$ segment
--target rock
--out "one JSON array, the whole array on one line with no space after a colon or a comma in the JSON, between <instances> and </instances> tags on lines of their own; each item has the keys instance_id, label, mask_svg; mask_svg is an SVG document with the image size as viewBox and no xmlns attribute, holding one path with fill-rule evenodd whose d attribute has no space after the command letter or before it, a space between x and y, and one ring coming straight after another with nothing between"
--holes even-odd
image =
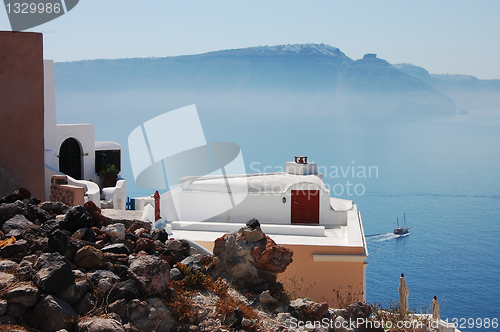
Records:
<instances>
[{"instance_id":1,"label":"rock","mask_svg":"<svg viewBox=\"0 0 500 332\"><path fill-rule=\"evenodd\" d=\"M34 277L35 272L33 267L35 265L31 262L23 259L18 266L15 271L16 275L23 280L30 280Z\"/></svg>"},{"instance_id":2,"label":"rock","mask_svg":"<svg viewBox=\"0 0 500 332\"><path fill-rule=\"evenodd\" d=\"M125 239L125 228L124 224L120 223L115 223L117 224L112 224L107 226L104 231L107 234L111 237L112 241L116 240L117 239Z\"/></svg>"},{"instance_id":3,"label":"rock","mask_svg":"<svg viewBox=\"0 0 500 332\"><path fill-rule=\"evenodd\" d=\"M278 301L270 294L269 290L265 290L267 291L263 291L260 295L259 293L259 300L262 304L269 305L274 305L278 304Z\"/></svg>"},{"instance_id":4,"label":"rock","mask_svg":"<svg viewBox=\"0 0 500 332\"><path fill-rule=\"evenodd\" d=\"M93 222L92 218L83 205L78 205L80 206L75 206L70 208L66 214L65 218L62 223L62 228L68 231L72 234L77 230L81 228L88 228L93 226Z\"/></svg>"},{"instance_id":5,"label":"rock","mask_svg":"<svg viewBox=\"0 0 500 332\"><path fill-rule=\"evenodd\" d=\"M38 251L44 252L48 251L48 240L46 231L41 227L33 224L26 227L26 228L22 234L22 238L28 242L28 246L30 253L34 253Z\"/></svg>"},{"instance_id":6,"label":"rock","mask_svg":"<svg viewBox=\"0 0 500 332\"><path fill-rule=\"evenodd\" d=\"M88 213L90 214L93 221L93 224L99 227L103 226L107 226L108 224L107 218L101 214L101 210L100 208L96 206L94 202L89 200L89 201L84 204L84 206Z\"/></svg>"},{"instance_id":7,"label":"rock","mask_svg":"<svg viewBox=\"0 0 500 332\"><path fill-rule=\"evenodd\" d=\"M18 200L22 201L25 198L17 193L12 193L8 195L1 198L0 199L0 204L4 204L6 203L8 204L16 202Z\"/></svg>"},{"instance_id":8,"label":"rock","mask_svg":"<svg viewBox=\"0 0 500 332\"><path fill-rule=\"evenodd\" d=\"M25 207L22 201L18 200L12 203L6 203L0 204L0 224L2 224L13 217L18 214L23 214L24 212Z\"/></svg>"},{"instance_id":9,"label":"rock","mask_svg":"<svg viewBox=\"0 0 500 332\"><path fill-rule=\"evenodd\" d=\"M24 215L20 214L18 214L13 217L5 222L3 225L2 230L4 234L8 236L13 236L17 238L15 239L19 239L24 231L28 225L33 225L33 223L28 220Z\"/></svg>"},{"instance_id":10,"label":"rock","mask_svg":"<svg viewBox=\"0 0 500 332\"><path fill-rule=\"evenodd\" d=\"M77 240L81 240L85 232L88 228L81 228L74 232L71 236L71 238Z\"/></svg>"},{"instance_id":11,"label":"rock","mask_svg":"<svg viewBox=\"0 0 500 332\"><path fill-rule=\"evenodd\" d=\"M265 236L261 229L259 221L257 219L253 218L246 223L246 227L240 229L238 233L244 237L246 242L256 242L261 240L265 238Z\"/></svg>"},{"instance_id":12,"label":"rock","mask_svg":"<svg viewBox=\"0 0 500 332\"><path fill-rule=\"evenodd\" d=\"M182 246L182 245L181 241L173 239L166 241L166 243L167 249L175 251L177 251L181 250Z\"/></svg>"},{"instance_id":13,"label":"rock","mask_svg":"<svg viewBox=\"0 0 500 332\"><path fill-rule=\"evenodd\" d=\"M48 295L44 295L38 302L35 307L35 313L39 321L44 323L40 326L43 332L50 332L57 331L61 329L72 330L78 317L78 316L71 307L71 306L64 301L50 294Z\"/></svg>"},{"instance_id":14,"label":"rock","mask_svg":"<svg viewBox=\"0 0 500 332\"><path fill-rule=\"evenodd\" d=\"M98 317L85 317L77 323L77 332L126 332L121 323L114 319Z\"/></svg>"},{"instance_id":15,"label":"rock","mask_svg":"<svg viewBox=\"0 0 500 332\"><path fill-rule=\"evenodd\" d=\"M150 222L136 220L136 221L133 222L127 230L127 232L132 233L133 233L138 229L143 228L150 231L151 230L151 226Z\"/></svg>"},{"instance_id":16,"label":"rock","mask_svg":"<svg viewBox=\"0 0 500 332\"><path fill-rule=\"evenodd\" d=\"M146 300L146 306L140 304L136 304L137 302L132 303L129 305L130 317L130 322L139 329L145 331L168 332L174 325L174 321L172 318L168 309L159 298L150 298Z\"/></svg>"},{"instance_id":17,"label":"rock","mask_svg":"<svg viewBox=\"0 0 500 332\"><path fill-rule=\"evenodd\" d=\"M122 243L128 248L130 253L136 252L135 251L135 242L127 239L126 237L125 239L121 240L120 239L115 242L116 243ZM128 234L127 232L126 234Z\"/></svg>"},{"instance_id":18,"label":"rock","mask_svg":"<svg viewBox=\"0 0 500 332\"><path fill-rule=\"evenodd\" d=\"M60 298L66 302L70 304L73 304L83 297L84 294L89 290L90 286L89 282L86 280L79 280L81 281L77 281L68 287L65 291L60 294Z\"/></svg>"},{"instance_id":19,"label":"rock","mask_svg":"<svg viewBox=\"0 0 500 332\"><path fill-rule=\"evenodd\" d=\"M15 280L15 276L11 274L3 272L0 272L0 290L3 289L9 285Z\"/></svg>"},{"instance_id":20,"label":"rock","mask_svg":"<svg viewBox=\"0 0 500 332\"><path fill-rule=\"evenodd\" d=\"M2 257L9 258L13 258L20 259L25 256L28 252L28 244L26 240L22 239L22 240L17 241L14 243L6 246L1 249L0 250L0 254Z\"/></svg>"},{"instance_id":21,"label":"rock","mask_svg":"<svg viewBox=\"0 0 500 332\"><path fill-rule=\"evenodd\" d=\"M45 201L47 202L40 202L38 206L42 209L46 211L50 211L51 213L58 214L64 214L71 208L65 204L61 202L49 201Z\"/></svg>"},{"instance_id":22,"label":"rock","mask_svg":"<svg viewBox=\"0 0 500 332\"><path fill-rule=\"evenodd\" d=\"M37 301L40 294L37 287L32 284L27 282L23 282L8 290L3 296L8 302L9 304L16 303L21 305L25 307L30 307L34 305Z\"/></svg>"},{"instance_id":23,"label":"rock","mask_svg":"<svg viewBox=\"0 0 500 332\"><path fill-rule=\"evenodd\" d=\"M78 267L81 267L89 270L94 269L100 269L106 266L104 258L104 255L102 251L96 248L87 245L78 250L73 259L75 263Z\"/></svg>"},{"instance_id":24,"label":"rock","mask_svg":"<svg viewBox=\"0 0 500 332\"><path fill-rule=\"evenodd\" d=\"M20 304L16 303L9 303L8 301L7 310L6 314L15 318L19 318L24 315L24 314L26 311L26 307Z\"/></svg>"},{"instance_id":25,"label":"rock","mask_svg":"<svg viewBox=\"0 0 500 332\"><path fill-rule=\"evenodd\" d=\"M289 249L287 249L277 244L270 238L266 236L264 241L255 242L256 246L252 248L251 254L255 260L252 264L260 270L268 272L276 273L280 273L284 272L287 266L293 261L292 257L294 253Z\"/></svg>"},{"instance_id":26,"label":"rock","mask_svg":"<svg viewBox=\"0 0 500 332\"><path fill-rule=\"evenodd\" d=\"M4 324L13 325L17 324L17 320L14 318L8 315L5 315L0 317L0 324Z\"/></svg>"},{"instance_id":27,"label":"rock","mask_svg":"<svg viewBox=\"0 0 500 332\"><path fill-rule=\"evenodd\" d=\"M89 242L95 243L97 239L97 237L93 229L91 228L86 228L86 230L81 239L81 240Z\"/></svg>"},{"instance_id":28,"label":"rock","mask_svg":"<svg viewBox=\"0 0 500 332\"><path fill-rule=\"evenodd\" d=\"M108 306L108 312L110 312L118 314L122 320L123 321L127 320L128 319L127 315L128 311L127 302L125 299L119 299L112 303Z\"/></svg>"},{"instance_id":29,"label":"rock","mask_svg":"<svg viewBox=\"0 0 500 332\"><path fill-rule=\"evenodd\" d=\"M317 303L308 299L300 298L290 302L290 306L301 312L305 316L308 318L316 319L320 317L328 311L329 305L325 302L321 303Z\"/></svg>"},{"instance_id":30,"label":"rock","mask_svg":"<svg viewBox=\"0 0 500 332\"><path fill-rule=\"evenodd\" d=\"M206 273L206 271L201 263L196 257L192 256L188 256L180 262L183 265L188 267L194 272L199 271L197 272Z\"/></svg>"},{"instance_id":31,"label":"rock","mask_svg":"<svg viewBox=\"0 0 500 332\"><path fill-rule=\"evenodd\" d=\"M82 298L75 306L77 311L80 315L84 316L86 315L96 307L96 303L91 293L90 292L86 292Z\"/></svg>"},{"instance_id":32,"label":"rock","mask_svg":"<svg viewBox=\"0 0 500 332\"><path fill-rule=\"evenodd\" d=\"M73 284L75 279L69 261L58 253L43 253L38 259L34 267L37 272L33 279L36 286L45 292L50 293L59 294L65 291L70 286Z\"/></svg>"},{"instance_id":33,"label":"rock","mask_svg":"<svg viewBox=\"0 0 500 332\"><path fill-rule=\"evenodd\" d=\"M118 281L119 281L120 278L115 274L110 271L106 270L98 270L91 272L87 273L87 276L89 280L90 280L92 284L97 285L101 279L109 279L111 283L112 284L113 284Z\"/></svg>"},{"instance_id":34,"label":"rock","mask_svg":"<svg viewBox=\"0 0 500 332\"><path fill-rule=\"evenodd\" d=\"M166 263L155 256L144 255L139 255L135 257L130 256L129 277L134 279L138 282L139 288L144 294L149 295L162 294L168 287L170 267Z\"/></svg>"},{"instance_id":35,"label":"rock","mask_svg":"<svg viewBox=\"0 0 500 332\"><path fill-rule=\"evenodd\" d=\"M141 238L137 240L135 248L135 252L138 252L143 251L148 252L155 247L154 241L150 239L146 238Z\"/></svg>"},{"instance_id":36,"label":"rock","mask_svg":"<svg viewBox=\"0 0 500 332\"><path fill-rule=\"evenodd\" d=\"M40 224L46 222L49 218L50 220L50 214L44 210L39 207L38 205L32 204L27 204L26 208L27 216L27 217L31 222Z\"/></svg>"},{"instance_id":37,"label":"rock","mask_svg":"<svg viewBox=\"0 0 500 332\"><path fill-rule=\"evenodd\" d=\"M109 245L101 249L102 252L105 253L126 254L130 254L130 252L126 245L122 243L114 243L116 244Z\"/></svg>"},{"instance_id":38,"label":"rock","mask_svg":"<svg viewBox=\"0 0 500 332\"><path fill-rule=\"evenodd\" d=\"M120 299L125 299L127 302L135 299L139 298L139 290L135 281L131 279L119 282L114 285L110 292L108 296L108 301L113 302Z\"/></svg>"},{"instance_id":39,"label":"rock","mask_svg":"<svg viewBox=\"0 0 500 332\"><path fill-rule=\"evenodd\" d=\"M172 268L170 271L170 279L173 280L182 280L184 277L179 269L175 268Z\"/></svg>"},{"instance_id":40,"label":"rock","mask_svg":"<svg viewBox=\"0 0 500 332\"><path fill-rule=\"evenodd\" d=\"M168 235L165 229L163 228L159 229L157 229L153 230L151 235L152 235L153 240L157 240L163 243L165 243L168 239Z\"/></svg>"},{"instance_id":41,"label":"rock","mask_svg":"<svg viewBox=\"0 0 500 332\"><path fill-rule=\"evenodd\" d=\"M62 229L62 220L56 219L51 219L41 225L41 229L47 234L50 234L56 230L61 229Z\"/></svg>"},{"instance_id":42,"label":"rock","mask_svg":"<svg viewBox=\"0 0 500 332\"><path fill-rule=\"evenodd\" d=\"M113 282L109 279L100 279L95 290L95 294L97 298L107 298L107 296L109 292L112 288L113 286Z\"/></svg>"},{"instance_id":43,"label":"rock","mask_svg":"<svg viewBox=\"0 0 500 332\"><path fill-rule=\"evenodd\" d=\"M372 313L372 309L371 306L363 302L360 301L353 304L349 305L346 309L343 314L344 318L354 320L354 321L359 318L364 319L368 318Z\"/></svg>"},{"instance_id":44,"label":"rock","mask_svg":"<svg viewBox=\"0 0 500 332\"><path fill-rule=\"evenodd\" d=\"M83 242L71 238L69 233L65 231L61 230L56 230L50 234L48 240L49 250L53 252L56 251L58 252L69 260L73 260L76 253L80 249L84 246Z\"/></svg>"},{"instance_id":45,"label":"rock","mask_svg":"<svg viewBox=\"0 0 500 332\"><path fill-rule=\"evenodd\" d=\"M138 236L133 233L129 233L127 232L125 236L126 240L133 241L131 242L136 242L139 238Z\"/></svg>"},{"instance_id":46,"label":"rock","mask_svg":"<svg viewBox=\"0 0 500 332\"><path fill-rule=\"evenodd\" d=\"M6 313L7 307L7 301L3 299L1 299L0 302L0 316L2 316Z\"/></svg>"},{"instance_id":47,"label":"rock","mask_svg":"<svg viewBox=\"0 0 500 332\"><path fill-rule=\"evenodd\" d=\"M126 265L128 262L128 255L126 254L120 254L110 253L106 252L108 253L104 253L104 257L106 262L116 263L118 264L122 264Z\"/></svg>"},{"instance_id":48,"label":"rock","mask_svg":"<svg viewBox=\"0 0 500 332\"><path fill-rule=\"evenodd\" d=\"M5 259L0 261L0 271L2 272L13 271L17 268L18 264L16 262L9 260Z\"/></svg>"}]
</instances>

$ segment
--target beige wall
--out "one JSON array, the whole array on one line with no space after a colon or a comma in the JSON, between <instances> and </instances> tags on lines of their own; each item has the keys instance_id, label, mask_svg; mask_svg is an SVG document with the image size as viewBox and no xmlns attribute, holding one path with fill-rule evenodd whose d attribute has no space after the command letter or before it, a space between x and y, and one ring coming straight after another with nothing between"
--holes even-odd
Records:
<instances>
[{"instance_id":1,"label":"beige wall","mask_svg":"<svg viewBox=\"0 0 500 332\"><path fill-rule=\"evenodd\" d=\"M29 190L36 198L45 199L44 182L44 83L43 60L43 39L42 34L34 33L0 31L0 166L17 182Z\"/></svg>"},{"instance_id":2,"label":"beige wall","mask_svg":"<svg viewBox=\"0 0 500 332\"><path fill-rule=\"evenodd\" d=\"M307 246L293 245L283 245L283 247L293 250L293 262L288 266L286 271L278 275L278 280L282 282L287 290L291 291L295 288L296 293L302 297L308 297L317 302L328 302L331 307L338 307L342 304L351 304L364 298L363 290L364 284L364 262L325 262L313 261L313 254L334 255L364 255L364 249L360 247ZM209 242L195 241L200 245L212 252L214 246L214 242ZM340 301L345 303L338 303L337 290L340 297ZM305 294L304 293L305 289L312 285ZM291 282L290 278L294 279L295 283ZM300 286L303 290L299 290Z\"/></svg>"}]
</instances>

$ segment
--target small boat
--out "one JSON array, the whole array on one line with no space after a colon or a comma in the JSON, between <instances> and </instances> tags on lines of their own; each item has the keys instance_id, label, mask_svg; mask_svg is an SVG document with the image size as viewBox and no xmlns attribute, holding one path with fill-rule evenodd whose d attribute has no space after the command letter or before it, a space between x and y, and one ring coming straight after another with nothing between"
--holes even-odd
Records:
<instances>
[{"instance_id":1,"label":"small boat","mask_svg":"<svg viewBox=\"0 0 500 332\"><path fill-rule=\"evenodd\" d=\"M410 227L406 228L402 227L399 226L399 220L397 217L397 226L394 230L393 233L396 235L401 235L408 234L409 232ZM404 215L404 227L405 225L405 213Z\"/></svg>"}]
</instances>

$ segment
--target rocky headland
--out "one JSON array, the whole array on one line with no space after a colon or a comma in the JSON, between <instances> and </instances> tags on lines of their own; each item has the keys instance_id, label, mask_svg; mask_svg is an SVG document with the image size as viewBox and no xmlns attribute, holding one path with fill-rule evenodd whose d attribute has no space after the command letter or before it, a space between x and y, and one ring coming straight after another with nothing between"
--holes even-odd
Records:
<instances>
[{"instance_id":1,"label":"rocky headland","mask_svg":"<svg viewBox=\"0 0 500 332\"><path fill-rule=\"evenodd\" d=\"M228 233L215 241L214 255L209 254L187 240L170 238L164 229L151 229L150 223L136 220L121 220L104 217L92 201L82 206L67 206L59 202L42 202L22 188L0 199L0 330L5 331L81 332L164 331L364 331L380 331L345 323L360 318L367 319L371 313L371 307L358 301L345 309L329 308L327 303L317 303L307 299L291 299L289 293L277 279L277 274L284 271L293 260L293 253L277 244L262 232L258 221L254 219L236 233ZM320 326L311 326L315 322L325 322Z\"/></svg>"}]
</instances>

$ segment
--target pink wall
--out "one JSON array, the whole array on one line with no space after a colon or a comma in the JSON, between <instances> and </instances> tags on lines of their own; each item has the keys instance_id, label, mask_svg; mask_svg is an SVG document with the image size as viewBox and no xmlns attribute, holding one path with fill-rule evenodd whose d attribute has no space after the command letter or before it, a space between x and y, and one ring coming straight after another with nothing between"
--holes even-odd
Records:
<instances>
[{"instance_id":1,"label":"pink wall","mask_svg":"<svg viewBox=\"0 0 500 332\"><path fill-rule=\"evenodd\" d=\"M43 36L39 33L32 33L0 31L0 164L15 181L29 190L35 198L45 199L44 182L44 83L43 60Z\"/></svg>"}]
</instances>

